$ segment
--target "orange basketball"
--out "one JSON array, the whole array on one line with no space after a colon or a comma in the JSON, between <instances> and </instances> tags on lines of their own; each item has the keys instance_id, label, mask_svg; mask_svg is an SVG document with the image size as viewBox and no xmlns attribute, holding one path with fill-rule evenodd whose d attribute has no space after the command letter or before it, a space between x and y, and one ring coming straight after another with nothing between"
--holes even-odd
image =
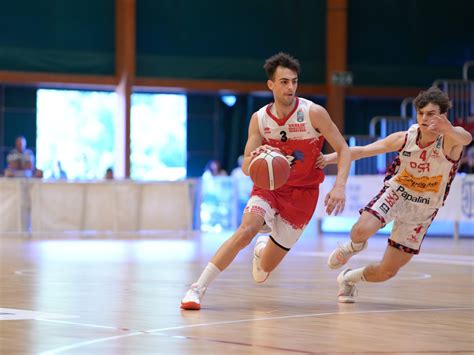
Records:
<instances>
[{"instance_id":1,"label":"orange basketball","mask_svg":"<svg viewBox=\"0 0 474 355\"><path fill-rule=\"evenodd\" d=\"M290 173L290 164L284 155L277 151L271 151L269 150L261 153L251 161L249 168L249 174L255 185L263 189L270 190L274 190L279 188L285 184L289 177Z\"/></svg>"}]
</instances>

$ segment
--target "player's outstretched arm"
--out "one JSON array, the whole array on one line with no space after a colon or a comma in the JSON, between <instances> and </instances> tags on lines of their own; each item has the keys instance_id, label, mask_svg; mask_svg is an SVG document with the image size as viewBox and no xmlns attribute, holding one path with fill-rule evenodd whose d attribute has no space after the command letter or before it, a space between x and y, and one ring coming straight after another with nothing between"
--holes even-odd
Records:
<instances>
[{"instance_id":1,"label":"player's outstretched arm","mask_svg":"<svg viewBox=\"0 0 474 355\"><path fill-rule=\"evenodd\" d=\"M392 134L386 137L375 142L369 144L365 146L356 146L350 148L351 154L351 160L357 160L382 154L397 151L401 149L405 141L406 131L401 131Z\"/></svg>"},{"instance_id":2,"label":"player's outstretched arm","mask_svg":"<svg viewBox=\"0 0 474 355\"><path fill-rule=\"evenodd\" d=\"M358 160L364 158L386 153L400 150L404 143L405 139L406 131L401 131L392 134L386 137L375 142L369 144L365 146L355 146L349 148L350 152L350 160ZM326 165L338 163L338 156L337 152L329 154L323 156L318 159L317 164L317 168L324 168Z\"/></svg>"}]
</instances>

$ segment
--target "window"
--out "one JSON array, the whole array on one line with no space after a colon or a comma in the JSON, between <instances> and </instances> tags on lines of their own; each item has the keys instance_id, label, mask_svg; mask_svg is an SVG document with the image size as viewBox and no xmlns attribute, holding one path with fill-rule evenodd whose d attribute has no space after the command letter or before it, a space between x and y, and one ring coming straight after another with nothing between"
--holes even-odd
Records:
<instances>
[{"instance_id":1,"label":"window","mask_svg":"<svg viewBox=\"0 0 474 355\"><path fill-rule=\"evenodd\" d=\"M124 122L117 122L117 95L113 92L40 89L37 95L37 167L43 170L45 178L60 178L59 163L69 179L102 179L108 167L124 167ZM186 134L187 104L186 95L156 94L137 93L132 95L131 124L131 178L141 180L178 180L186 177ZM115 176L121 178L121 172L116 171Z\"/></svg>"},{"instance_id":2,"label":"window","mask_svg":"<svg viewBox=\"0 0 474 355\"><path fill-rule=\"evenodd\" d=\"M151 94L137 93L132 95L131 132L131 175L132 179L151 180L177 180L186 178L186 131L187 109L187 99L185 95L165 94Z\"/></svg>"},{"instance_id":3,"label":"window","mask_svg":"<svg viewBox=\"0 0 474 355\"><path fill-rule=\"evenodd\" d=\"M103 177L107 168L115 164L115 140L116 116L115 111L117 104L116 94L112 92L105 92L40 89L37 94L37 166L44 171L44 178L51 178L59 177L58 162L69 179L94 179Z\"/></svg>"}]
</instances>

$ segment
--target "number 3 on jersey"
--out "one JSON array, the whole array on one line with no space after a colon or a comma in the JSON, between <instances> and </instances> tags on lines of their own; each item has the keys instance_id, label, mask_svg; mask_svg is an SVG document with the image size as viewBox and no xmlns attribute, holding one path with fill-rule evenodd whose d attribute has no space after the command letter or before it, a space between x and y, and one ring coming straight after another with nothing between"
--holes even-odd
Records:
<instances>
[{"instance_id":1,"label":"number 3 on jersey","mask_svg":"<svg viewBox=\"0 0 474 355\"><path fill-rule=\"evenodd\" d=\"M286 142L288 140L286 131L281 131L280 133L281 137L281 141L284 142Z\"/></svg>"}]
</instances>

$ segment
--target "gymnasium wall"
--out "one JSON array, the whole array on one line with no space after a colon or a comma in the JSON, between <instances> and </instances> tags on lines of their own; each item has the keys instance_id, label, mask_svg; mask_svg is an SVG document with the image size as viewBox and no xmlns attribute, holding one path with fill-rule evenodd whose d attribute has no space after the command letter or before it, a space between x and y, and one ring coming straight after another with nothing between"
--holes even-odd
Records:
<instances>
[{"instance_id":1,"label":"gymnasium wall","mask_svg":"<svg viewBox=\"0 0 474 355\"><path fill-rule=\"evenodd\" d=\"M10 148L14 146L15 137L19 135L24 135L27 140L29 148L35 151L36 139L36 88L16 86L5 86L0 84L0 171L6 166L6 156Z\"/></svg>"},{"instance_id":2,"label":"gymnasium wall","mask_svg":"<svg viewBox=\"0 0 474 355\"><path fill-rule=\"evenodd\" d=\"M461 79L463 62L474 59L474 2L469 0L353 0L348 2L348 69L354 73L355 85L388 86L429 86L435 79Z\"/></svg>"},{"instance_id":3,"label":"gymnasium wall","mask_svg":"<svg viewBox=\"0 0 474 355\"><path fill-rule=\"evenodd\" d=\"M136 77L155 78L225 80L262 82L266 79L262 66L264 59L279 50L288 51L300 59L303 69L300 83L321 85L325 83L326 0L243 0L239 2L175 0L136 0ZM355 86L396 88L401 87L427 87L437 78L461 78L462 63L474 59L474 0L348 0L348 70L353 72ZM58 0L18 0L3 3L0 15L0 71L44 72L103 76L115 74L115 0L62 1ZM221 159L228 170L234 166L236 157L242 152L248 120L252 111L269 101L269 97L240 95L235 108L225 108L216 93L190 93L188 101L188 140L190 177L199 175L206 161L214 156ZM15 135L22 131L31 145L35 143L35 89L4 84L0 96L0 146L11 146ZM399 115L400 98L346 97L345 134L367 134L369 119L375 115Z\"/></svg>"},{"instance_id":4,"label":"gymnasium wall","mask_svg":"<svg viewBox=\"0 0 474 355\"><path fill-rule=\"evenodd\" d=\"M325 0L296 0L292 1L244 0L234 2L213 0L200 2L165 0L138 0L137 5L137 76L157 77L253 81L267 80L261 67L263 60L278 51L287 51L300 59L304 69L303 82L316 83L324 83L325 67Z\"/></svg>"},{"instance_id":5,"label":"gymnasium wall","mask_svg":"<svg viewBox=\"0 0 474 355\"><path fill-rule=\"evenodd\" d=\"M277 51L288 51L300 59L303 66L302 82L317 84L325 83L325 0L298 0L290 1L244 0L237 2L208 1L204 2L167 0L137 0L137 45L137 75L146 77L257 81L265 79L261 66L263 59ZM439 77L460 77L461 64L474 57L474 26L472 20L474 2L467 0L452 0L448 2L436 0L348 0L348 67L354 73L355 85L400 86L426 86ZM9 70L108 75L115 73L114 53L115 49L115 0L86 0L78 2L55 0L17 0L3 3L0 15L0 70Z\"/></svg>"},{"instance_id":6,"label":"gymnasium wall","mask_svg":"<svg viewBox=\"0 0 474 355\"><path fill-rule=\"evenodd\" d=\"M90 0L72 1L50 0L36 1L32 0L3 1L0 16L0 70L34 71L41 72L85 74L113 74L115 70L114 56L115 44L114 0L102 0L98 1Z\"/></svg>"}]
</instances>

